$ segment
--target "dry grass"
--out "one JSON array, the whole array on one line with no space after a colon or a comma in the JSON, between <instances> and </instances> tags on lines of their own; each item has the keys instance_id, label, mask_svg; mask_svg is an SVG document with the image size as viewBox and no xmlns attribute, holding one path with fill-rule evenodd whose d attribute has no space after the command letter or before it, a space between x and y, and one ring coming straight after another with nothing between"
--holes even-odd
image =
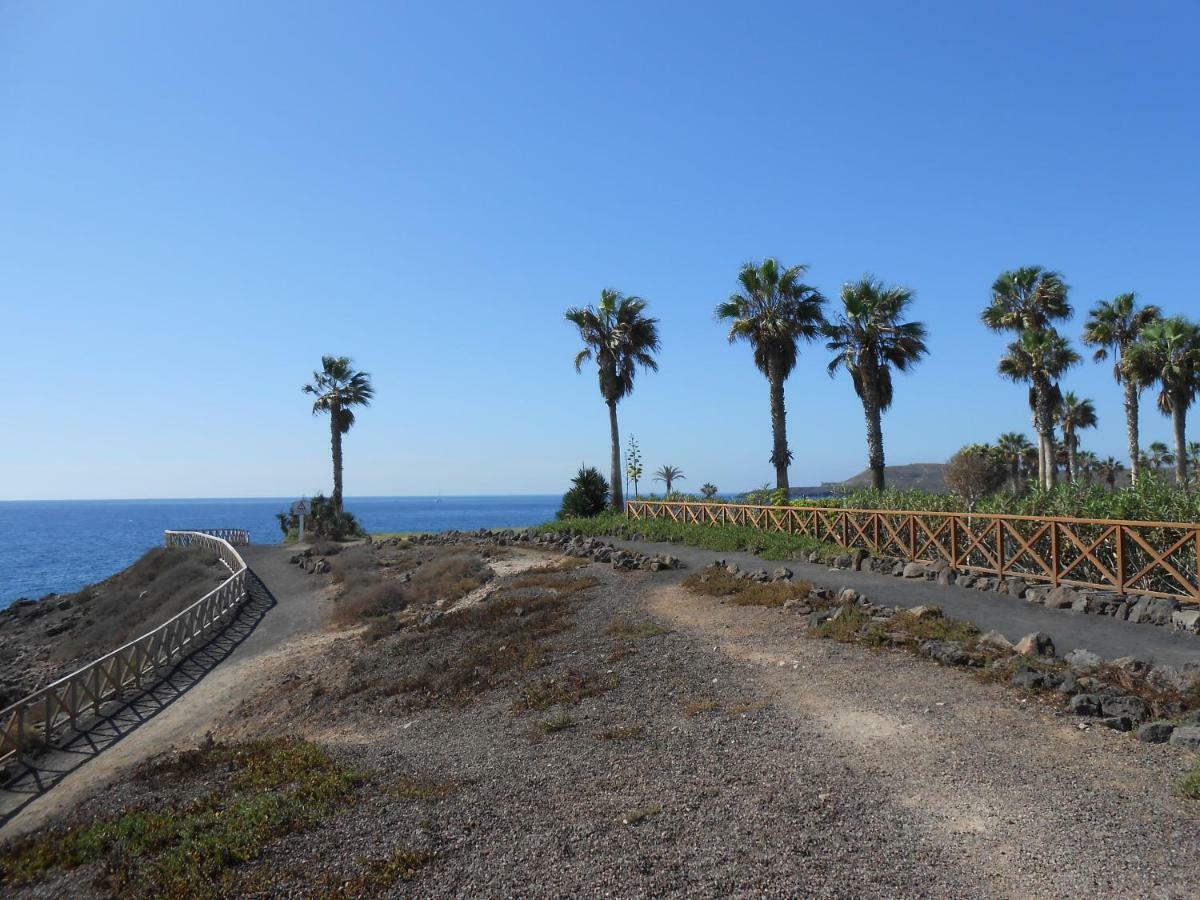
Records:
<instances>
[{"instance_id":1,"label":"dry grass","mask_svg":"<svg viewBox=\"0 0 1200 900\"><path fill-rule=\"evenodd\" d=\"M83 623L57 640L53 651L54 659L67 660L85 656L99 656L120 646L161 624L198 600L230 575L228 570L218 562L216 555L198 548L156 548L147 553L133 565L99 585L87 588L72 597L73 605L85 610Z\"/></svg>"},{"instance_id":2,"label":"dry grass","mask_svg":"<svg viewBox=\"0 0 1200 900\"><path fill-rule=\"evenodd\" d=\"M1200 800L1200 758L1198 758L1191 772L1181 778L1177 784L1177 789L1180 795L1186 799L1195 800Z\"/></svg>"},{"instance_id":3,"label":"dry grass","mask_svg":"<svg viewBox=\"0 0 1200 900\"><path fill-rule=\"evenodd\" d=\"M731 717L745 715L765 709L770 706L770 702L765 700L758 700L730 706L726 709L726 713Z\"/></svg>"},{"instance_id":4,"label":"dry grass","mask_svg":"<svg viewBox=\"0 0 1200 900\"><path fill-rule=\"evenodd\" d=\"M602 740L615 741L634 740L639 739L643 736L644 728L642 725L624 725L612 727L602 732L597 736Z\"/></svg>"},{"instance_id":5,"label":"dry grass","mask_svg":"<svg viewBox=\"0 0 1200 900\"><path fill-rule=\"evenodd\" d=\"M848 643L856 642L860 636L860 631L870 625L870 617L861 609L852 605L842 607L834 617L808 629L807 635L814 638L832 639L839 642Z\"/></svg>"},{"instance_id":6,"label":"dry grass","mask_svg":"<svg viewBox=\"0 0 1200 900\"><path fill-rule=\"evenodd\" d=\"M709 698L698 698L686 703L683 709L684 715L690 718L708 712L718 709L719 705L715 699Z\"/></svg>"},{"instance_id":7,"label":"dry grass","mask_svg":"<svg viewBox=\"0 0 1200 900\"><path fill-rule=\"evenodd\" d=\"M513 711L518 712L546 709L556 705L570 705L575 704L586 698L598 695L613 690L618 684L616 677L608 674L585 673L572 670L562 676L547 678L522 688L513 704Z\"/></svg>"},{"instance_id":8,"label":"dry grass","mask_svg":"<svg viewBox=\"0 0 1200 900\"><path fill-rule=\"evenodd\" d=\"M389 784L386 789L388 794L396 798L405 800L434 802L444 799L450 795L455 788L455 783L448 781L435 781L409 776L402 776Z\"/></svg>"},{"instance_id":9,"label":"dry grass","mask_svg":"<svg viewBox=\"0 0 1200 900\"><path fill-rule=\"evenodd\" d=\"M492 577L492 571L480 554L461 552L426 558L411 554L402 560L383 560L374 546L362 545L345 550L331 561L333 582L342 587L333 612L333 622L342 626L360 624L365 620L380 619L413 606L460 599ZM387 622L374 622L365 635L370 639L377 639L392 630ZM403 574L408 574L408 580L400 580Z\"/></svg>"},{"instance_id":10,"label":"dry grass","mask_svg":"<svg viewBox=\"0 0 1200 900\"><path fill-rule=\"evenodd\" d=\"M618 618L613 621L607 629L607 633L624 640L642 640L664 634L670 633L671 629L663 627L652 621L648 620L637 622L631 622L623 618Z\"/></svg>"},{"instance_id":11,"label":"dry grass","mask_svg":"<svg viewBox=\"0 0 1200 900\"><path fill-rule=\"evenodd\" d=\"M773 608L781 607L790 599L806 599L811 593L811 585L803 581L796 582L784 581L769 583L762 583L737 577L722 569L708 568L692 574L683 581L683 586L695 593L708 596L731 596L733 604L741 606L759 606Z\"/></svg>"},{"instance_id":12,"label":"dry grass","mask_svg":"<svg viewBox=\"0 0 1200 900\"><path fill-rule=\"evenodd\" d=\"M577 723L571 716L565 713L560 713L538 723L539 730L544 734L552 734L567 730L576 727Z\"/></svg>"},{"instance_id":13,"label":"dry grass","mask_svg":"<svg viewBox=\"0 0 1200 900\"><path fill-rule=\"evenodd\" d=\"M655 803L626 813L621 819L621 824L633 826L638 824L661 813L662 809L660 804Z\"/></svg>"}]
</instances>

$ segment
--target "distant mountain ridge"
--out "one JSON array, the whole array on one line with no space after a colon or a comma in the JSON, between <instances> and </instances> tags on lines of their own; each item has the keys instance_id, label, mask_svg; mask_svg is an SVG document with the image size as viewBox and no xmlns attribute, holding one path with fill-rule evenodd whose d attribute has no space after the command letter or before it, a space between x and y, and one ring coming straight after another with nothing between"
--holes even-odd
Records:
<instances>
[{"instance_id":1,"label":"distant mountain ridge","mask_svg":"<svg viewBox=\"0 0 1200 900\"><path fill-rule=\"evenodd\" d=\"M945 493L947 489L944 481L945 463L917 463L911 464L885 467L885 479L887 487L905 490L913 489L936 493ZM819 486L793 487L789 496L814 498L825 497L843 492L871 488L871 471L867 469L841 482L828 482Z\"/></svg>"}]
</instances>

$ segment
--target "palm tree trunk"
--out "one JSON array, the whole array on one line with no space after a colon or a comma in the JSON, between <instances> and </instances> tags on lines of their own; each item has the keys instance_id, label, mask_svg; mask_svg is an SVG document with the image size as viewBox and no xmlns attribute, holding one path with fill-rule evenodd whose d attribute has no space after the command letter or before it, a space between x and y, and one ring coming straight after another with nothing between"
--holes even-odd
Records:
<instances>
[{"instance_id":1,"label":"palm tree trunk","mask_svg":"<svg viewBox=\"0 0 1200 900\"><path fill-rule=\"evenodd\" d=\"M1067 452L1067 458L1068 480L1072 483L1077 482L1077 462L1076 458L1077 444L1073 429L1068 429L1064 428L1064 442Z\"/></svg>"},{"instance_id":2,"label":"palm tree trunk","mask_svg":"<svg viewBox=\"0 0 1200 900\"><path fill-rule=\"evenodd\" d=\"M773 436L773 448L772 459L776 472L777 490L790 491L788 472L788 450L786 428L786 413L784 395L783 377L779 360L773 356L768 363L768 376L770 384L770 401Z\"/></svg>"},{"instance_id":3,"label":"palm tree trunk","mask_svg":"<svg viewBox=\"0 0 1200 900\"><path fill-rule=\"evenodd\" d=\"M1175 443L1175 458L1176 480L1177 487L1186 489L1188 482L1188 460L1185 430L1186 422L1186 407L1183 401L1188 398L1176 396L1172 398L1172 421Z\"/></svg>"},{"instance_id":4,"label":"palm tree trunk","mask_svg":"<svg viewBox=\"0 0 1200 900\"><path fill-rule=\"evenodd\" d=\"M339 409L335 408L330 410L331 436L331 445L333 468L333 486L332 501L335 513L339 515L343 512L343 470L342 435Z\"/></svg>"},{"instance_id":5,"label":"palm tree trunk","mask_svg":"<svg viewBox=\"0 0 1200 900\"><path fill-rule=\"evenodd\" d=\"M611 444L611 466L612 504L613 508L619 511L624 511L624 503L621 482L621 465L619 435L616 400L607 400L610 422Z\"/></svg>"},{"instance_id":6,"label":"palm tree trunk","mask_svg":"<svg viewBox=\"0 0 1200 900\"><path fill-rule=\"evenodd\" d=\"M1131 484L1136 484L1140 473L1139 420L1139 389L1136 383L1126 375L1124 382L1124 404L1127 423L1128 449L1130 456L1130 468Z\"/></svg>"},{"instance_id":7,"label":"palm tree trunk","mask_svg":"<svg viewBox=\"0 0 1200 900\"><path fill-rule=\"evenodd\" d=\"M877 491L885 490L885 462L881 422L881 411L874 388L868 388L863 399L863 405L867 428L868 464L872 474L872 488Z\"/></svg>"}]
</instances>

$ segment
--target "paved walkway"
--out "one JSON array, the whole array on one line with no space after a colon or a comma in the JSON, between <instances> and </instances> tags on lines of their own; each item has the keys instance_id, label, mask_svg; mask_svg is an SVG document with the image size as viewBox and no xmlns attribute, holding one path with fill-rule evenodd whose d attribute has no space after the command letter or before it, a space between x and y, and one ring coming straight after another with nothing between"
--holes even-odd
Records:
<instances>
[{"instance_id":1,"label":"paved walkway","mask_svg":"<svg viewBox=\"0 0 1200 900\"><path fill-rule=\"evenodd\" d=\"M1052 609L1001 594L870 573L831 569L826 566L792 561L784 563L766 560L748 553L714 551L676 543L636 542L612 539L614 545L647 553L668 553L682 559L689 567L700 568L720 557L745 569L764 568L768 571L785 564L798 577L824 588L850 587L881 604L911 606L927 603L939 605L947 615L970 621L983 630L996 630L1014 642L1029 633L1041 631L1051 636L1060 655L1081 647L1111 659L1131 654L1158 663L1178 666L1188 662L1200 663L1200 637L1149 625L1124 622L1108 617Z\"/></svg>"},{"instance_id":2,"label":"paved walkway","mask_svg":"<svg viewBox=\"0 0 1200 900\"><path fill-rule=\"evenodd\" d=\"M231 711L243 697L245 682L257 680L268 661L285 647L321 629L326 617L325 579L314 579L286 561L296 548L279 545L257 545L238 549L251 570L249 602L223 633L176 666L165 679L102 715L87 731L77 733L68 744L37 759L38 768L28 770L0 790L0 841L31 831L106 784L118 773L172 747L197 743L219 718Z\"/></svg>"}]
</instances>

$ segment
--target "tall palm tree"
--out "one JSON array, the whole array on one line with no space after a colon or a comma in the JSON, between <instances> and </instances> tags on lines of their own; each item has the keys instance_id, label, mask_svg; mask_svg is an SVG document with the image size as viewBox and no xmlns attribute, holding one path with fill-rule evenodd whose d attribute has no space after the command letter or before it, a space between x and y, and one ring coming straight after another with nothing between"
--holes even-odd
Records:
<instances>
[{"instance_id":1,"label":"tall palm tree","mask_svg":"<svg viewBox=\"0 0 1200 900\"><path fill-rule=\"evenodd\" d=\"M351 358L322 355L322 370L313 372L313 381L303 386L303 391L314 396L312 411L314 415L327 413L330 418L333 473L333 489L331 501L337 514L343 513L343 463L342 438L356 422L353 406L368 407L374 394L369 374L353 369Z\"/></svg>"},{"instance_id":2,"label":"tall palm tree","mask_svg":"<svg viewBox=\"0 0 1200 900\"><path fill-rule=\"evenodd\" d=\"M858 281L844 285L841 294L844 311L822 329L827 337L827 349L837 354L827 367L832 377L840 367L850 373L855 391L862 403L867 427L868 465L872 473L872 485L875 490L883 490L885 485L885 462L881 421L882 413L889 409L893 400L892 368L904 373L928 353L925 324L900 321L913 299L913 292L903 287L889 287L868 275Z\"/></svg>"},{"instance_id":3,"label":"tall palm tree","mask_svg":"<svg viewBox=\"0 0 1200 900\"><path fill-rule=\"evenodd\" d=\"M1023 463L1032 447L1031 443L1024 434L1013 432L1001 434L997 441L996 447L1003 455L1009 467L1011 489L1014 494L1020 492L1020 479Z\"/></svg>"},{"instance_id":4,"label":"tall palm tree","mask_svg":"<svg viewBox=\"0 0 1200 900\"><path fill-rule=\"evenodd\" d=\"M1130 465L1131 482L1135 484L1140 471L1139 448L1139 398L1142 387L1135 378L1126 377L1125 364L1127 350L1140 336L1146 326L1161 319L1161 310L1153 304L1138 308L1135 293L1124 293L1109 301L1101 301L1093 307L1084 326L1083 343L1096 348L1093 358L1098 362L1106 360L1110 352L1115 356L1113 374L1116 381L1123 386Z\"/></svg>"},{"instance_id":5,"label":"tall palm tree","mask_svg":"<svg viewBox=\"0 0 1200 900\"><path fill-rule=\"evenodd\" d=\"M668 465L664 465L655 472L654 479L663 482L665 486L665 493L667 498L671 496L673 483L678 480L686 480L686 477L682 470L676 467Z\"/></svg>"},{"instance_id":6,"label":"tall palm tree","mask_svg":"<svg viewBox=\"0 0 1200 900\"><path fill-rule=\"evenodd\" d=\"M1093 401L1089 399L1081 399L1073 392L1068 391L1063 397L1058 413L1060 423L1063 429L1063 435L1067 458L1067 468L1069 480L1073 482L1078 480L1077 458L1079 441L1078 430L1097 427L1098 419Z\"/></svg>"},{"instance_id":7,"label":"tall palm tree","mask_svg":"<svg viewBox=\"0 0 1200 900\"><path fill-rule=\"evenodd\" d=\"M584 362L592 358L597 361L600 393L608 406L611 444L611 504L617 510L624 510L624 499L621 484L621 464L617 404L632 392L637 367L657 372L658 366L653 354L659 350L660 344L656 319L645 316L646 301L636 296L627 297L615 290L604 289L598 306L572 307L566 311L565 318L578 328L585 347L576 355L574 363L578 373Z\"/></svg>"},{"instance_id":8,"label":"tall palm tree","mask_svg":"<svg viewBox=\"0 0 1200 900\"><path fill-rule=\"evenodd\" d=\"M1113 457L1109 456L1099 463L1097 469L1100 474L1111 490L1115 489L1115 483L1117 475L1124 469L1124 465Z\"/></svg>"},{"instance_id":9,"label":"tall palm tree","mask_svg":"<svg viewBox=\"0 0 1200 900\"><path fill-rule=\"evenodd\" d=\"M1176 316L1148 325L1137 342L1129 348L1127 356L1131 373L1144 385L1158 384L1161 388L1158 400L1159 409L1172 418L1175 446L1174 459L1177 484L1182 487L1188 485L1188 460L1186 434L1186 414L1200 387L1200 327L1182 317Z\"/></svg>"},{"instance_id":10,"label":"tall palm tree","mask_svg":"<svg viewBox=\"0 0 1200 900\"><path fill-rule=\"evenodd\" d=\"M1029 266L1002 273L993 283L991 300L981 315L984 323L990 330L1017 333L1020 339L1008 347L1008 357L1013 356L1013 348L1025 344L1028 336L1030 349L1039 348L1037 355L1042 357L1060 342L1065 346L1065 341L1053 331L1052 323L1069 317L1073 311L1068 301L1068 288L1058 273L1046 270L1039 266ZM1035 414L1035 425L1039 440L1039 481L1042 487L1052 487L1056 479L1053 414L1058 398L1054 376L1048 377L1045 367L1033 366L1025 377L1006 372L1006 361L1001 360L1001 373L1020 381L1027 380L1031 382L1031 406Z\"/></svg>"},{"instance_id":11,"label":"tall palm tree","mask_svg":"<svg viewBox=\"0 0 1200 900\"><path fill-rule=\"evenodd\" d=\"M737 277L742 291L735 293L715 310L716 319L730 322L729 341L746 340L752 346L755 364L769 381L773 444L770 460L776 471L776 488L785 491L789 490L788 465L793 457L787 443L784 383L796 365L799 340L812 340L819 335L823 323L822 306L824 299L819 291L801 281L808 268L803 265L784 267L775 258L768 258L758 265L746 263Z\"/></svg>"},{"instance_id":12,"label":"tall palm tree","mask_svg":"<svg viewBox=\"0 0 1200 900\"><path fill-rule=\"evenodd\" d=\"M1027 330L1021 333L1020 339L1010 344L998 367L1000 374L1018 382L1028 382L1030 386L1029 402L1034 414L1034 421L1039 440L1039 485L1045 489L1052 488L1056 482L1057 466L1054 448L1054 432L1057 413L1063 398L1056 382L1067 369L1079 362L1080 356L1072 350L1064 337L1051 327L1040 331Z\"/></svg>"}]
</instances>

